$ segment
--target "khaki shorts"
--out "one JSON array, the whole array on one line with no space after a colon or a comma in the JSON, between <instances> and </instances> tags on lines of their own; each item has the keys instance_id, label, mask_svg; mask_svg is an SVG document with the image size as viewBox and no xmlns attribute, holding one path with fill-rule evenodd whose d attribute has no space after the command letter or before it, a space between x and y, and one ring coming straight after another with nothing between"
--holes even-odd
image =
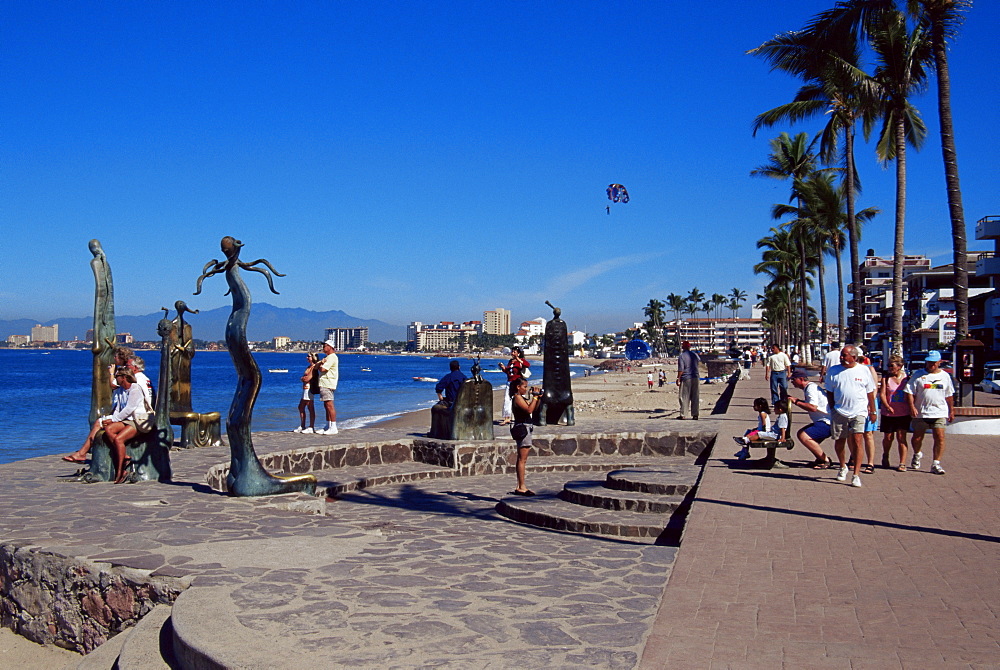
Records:
<instances>
[{"instance_id":1,"label":"khaki shorts","mask_svg":"<svg viewBox=\"0 0 1000 670\"><path fill-rule=\"evenodd\" d=\"M929 430L946 428L947 424L947 417L937 418L925 418L916 417L912 419L910 427L912 433L921 434Z\"/></svg>"},{"instance_id":2,"label":"khaki shorts","mask_svg":"<svg viewBox=\"0 0 1000 670\"><path fill-rule=\"evenodd\" d=\"M845 417L836 411L831 411L831 438L837 440L847 436L864 433L867 416L862 414L852 417Z\"/></svg>"},{"instance_id":3,"label":"khaki shorts","mask_svg":"<svg viewBox=\"0 0 1000 670\"><path fill-rule=\"evenodd\" d=\"M334 393L335 389L330 388L326 387L320 387L320 398L323 402L332 401L334 400Z\"/></svg>"}]
</instances>

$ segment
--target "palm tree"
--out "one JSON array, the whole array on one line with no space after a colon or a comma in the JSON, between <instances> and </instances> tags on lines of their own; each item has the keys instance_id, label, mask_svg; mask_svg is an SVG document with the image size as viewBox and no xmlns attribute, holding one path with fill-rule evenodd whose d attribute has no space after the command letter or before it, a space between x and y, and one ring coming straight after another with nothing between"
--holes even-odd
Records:
<instances>
[{"instance_id":1,"label":"palm tree","mask_svg":"<svg viewBox=\"0 0 1000 670\"><path fill-rule=\"evenodd\" d=\"M937 96L940 133L953 245L953 277L956 314L956 336L959 340L968 334L968 283L966 230L961 192L951 106L950 77L947 54L949 40L954 39L964 18L964 12L973 5L971 0L906 0L906 12L916 19L928 36L937 79ZM810 30L829 38L848 33L855 34L861 31L876 32L884 14L898 11L895 0L842 0L835 8L817 16Z\"/></svg>"},{"instance_id":2,"label":"palm tree","mask_svg":"<svg viewBox=\"0 0 1000 670\"><path fill-rule=\"evenodd\" d=\"M796 329L792 327L792 311L790 307L796 298L796 284L799 274L799 258L794 240L788 230L770 228L771 234L757 241L757 248L764 249L761 262L754 265L753 270L756 274L766 274L771 280L765 288L765 294L769 289L779 290L790 299L781 313L783 318L788 320L787 333L792 334ZM777 325L773 313L770 323ZM784 342L784 337L778 337L779 341Z\"/></svg>"},{"instance_id":3,"label":"palm tree","mask_svg":"<svg viewBox=\"0 0 1000 670\"><path fill-rule=\"evenodd\" d=\"M667 296L667 306L674 312L676 324L676 328L675 337L678 343L680 342L680 325L681 313L685 311L686 305L686 301L682 296L672 293Z\"/></svg>"},{"instance_id":4,"label":"palm tree","mask_svg":"<svg viewBox=\"0 0 1000 670\"><path fill-rule=\"evenodd\" d=\"M714 309L714 313L716 319L721 318L721 307L727 304L727 299L724 295L716 293L717 294L713 294L711 299Z\"/></svg>"},{"instance_id":5,"label":"palm tree","mask_svg":"<svg viewBox=\"0 0 1000 670\"><path fill-rule=\"evenodd\" d=\"M644 309L644 313L647 318L646 328L650 335L650 337L659 352L663 352L663 337L662 333L663 327L663 309L665 305L663 302L656 299L650 299L649 303Z\"/></svg>"},{"instance_id":6,"label":"palm tree","mask_svg":"<svg viewBox=\"0 0 1000 670\"><path fill-rule=\"evenodd\" d=\"M770 141L771 151L769 162L751 171L751 176L762 176L781 180L790 179L794 181L803 179L816 169L816 156L813 150L817 138L810 140L807 133L801 132L793 138L784 132ZM801 293L799 349L808 355L808 322L806 318L808 303L805 291ZM805 284L806 256L804 241L800 235L795 235L800 261L799 267L802 274L799 279L800 286ZM795 191L793 187L791 200L795 198ZM800 199L799 206L803 206Z\"/></svg>"},{"instance_id":7,"label":"palm tree","mask_svg":"<svg viewBox=\"0 0 1000 670\"><path fill-rule=\"evenodd\" d=\"M735 312L739 309L740 305L746 301L747 297L747 293L738 288L734 288L730 291L729 296L737 305L734 309L732 306L732 301L729 308L734 310L734 320L736 316Z\"/></svg>"},{"instance_id":8,"label":"palm tree","mask_svg":"<svg viewBox=\"0 0 1000 670\"><path fill-rule=\"evenodd\" d=\"M856 172L854 157L855 126L861 121L866 138L875 122L878 97L869 79L860 68L860 50L858 41L845 34L832 39L821 34L798 31L779 35L749 52L768 61L774 69L783 70L806 81L792 101L761 114L754 121L753 132L785 121L796 122L815 116L826 116L828 120L821 134L820 157L830 164L838 154L838 137L842 136L844 143L843 156L847 205L848 231L853 283L856 288L853 297L852 340L863 337L862 320L862 298L855 212Z\"/></svg>"},{"instance_id":9,"label":"palm tree","mask_svg":"<svg viewBox=\"0 0 1000 670\"><path fill-rule=\"evenodd\" d=\"M734 297L729 299L727 306L728 309L730 309L733 315L734 322L737 318L737 314L741 305L741 301Z\"/></svg>"}]
</instances>

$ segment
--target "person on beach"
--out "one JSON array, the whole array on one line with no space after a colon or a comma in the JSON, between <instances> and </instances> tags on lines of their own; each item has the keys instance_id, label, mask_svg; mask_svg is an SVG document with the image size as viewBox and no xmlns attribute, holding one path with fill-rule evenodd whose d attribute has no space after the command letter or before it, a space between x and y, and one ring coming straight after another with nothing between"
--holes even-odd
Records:
<instances>
[{"instance_id":1,"label":"person on beach","mask_svg":"<svg viewBox=\"0 0 1000 670\"><path fill-rule=\"evenodd\" d=\"M900 356L894 354L889 357L886 374L882 379L879 389L879 396L881 403L880 429L883 435L882 444L882 467L888 470L891 466L889 454L894 437L898 445L899 459L898 471L906 472L907 436L911 420L909 404L904 390L910 378L903 372L904 362Z\"/></svg>"},{"instance_id":2,"label":"person on beach","mask_svg":"<svg viewBox=\"0 0 1000 670\"><path fill-rule=\"evenodd\" d=\"M828 401L824 393L815 382L809 381L808 374L803 370L798 370L791 375L792 386L803 391L804 400L800 400L791 396L788 399L789 403L808 412L811 423L798 430L796 436L800 443L804 446L814 455L815 459L810 465L813 469L822 470L833 466L831 460L826 454L820 443L831 435L830 415L828 409Z\"/></svg>"},{"instance_id":3,"label":"person on beach","mask_svg":"<svg viewBox=\"0 0 1000 670\"><path fill-rule=\"evenodd\" d=\"M841 349L841 363L828 369L826 376L826 386L828 401L831 406L831 435L835 441L835 447L840 467L836 481L846 481L848 473L845 451L846 442L850 439L853 464L853 475L851 486L862 487L860 475L864 437L864 427L867 419L874 420L877 416L875 401L875 386L872 374L867 367L859 364L857 349L854 345L847 345Z\"/></svg>"},{"instance_id":4,"label":"person on beach","mask_svg":"<svg viewBox=\"0 0 1000 670\"><path fill-rule=\"evenodd\" d=\"M648 390L651 391L653 390L654 380L654 373L651 371L647 373L647 380Z\"/></svg>"},{"instance_id":5,"label":"person on beach","mask_svg":"<svg viewBox=\"0 0 1000 670\"><path fill-rule=\"evenodd\" d=\"M318 384L321 398L325 409L327 424L327 428L315 430L315 434L334 435L338 434L334 396L339 380L339 360L334 351L335 343L331 340L326 340L323 346L325 357L318 365L320 375Z\"/></svg>"},{"instance_id":6,"label":"person on beach","mask_svg":"<svg viewBox=\"0 0 1000 670\"><path fill-rule=\"evenodd\" d=\"M758 413L758 424L756 428L748 430L743 437L733 437L736 443L742 445L742 449L733 455L740 460L746 460L750 457L749 446L752 442L762 440L786 440L789 423L787 412L788 403L782 399L773 406L777 416L773 425L770 419L770 411L766 398L758 398L753 402L753 407Z\"/></svg>"},{"instance_id":7,"label":"person on beach","mask_svg":"<svg viewBox=\"0 0 1000 670\"><path fill-rule=\"evenodd\" d=\"M772 404L787 396L787 376L792 365L791 361L787 355L781 350L780 346L772 343L771 348L772 353L765 361L765 378L769 383Z\"/></svg>"},{"instance_id":8,"label":"person on beach","mask_svg":"<svg viewBox=\"0 0 1000 670\"><path fill-rule=\"evenodd\" d=\"M300 425L292 431L296 433L311 434L315 433L315 413L314 396L319 394L319 380L320 374L318 364L318 356L310 351L307 355L308 365L301 378L302 386L302 396L299 402L298 409L300 420ZM309 426L306 426L306 417L307 411L309 416Z\"/></svg>"},{"instance_id":9,"label":"person on beach","mask_svg":"<svg viewBox=\"0 0 1000 670\"><path fill-rule=\"evenodd\" d=\"M666 378L666 374L664 370L660 369L658 371L658 387L663 387L665 383Z\"/></svg>"},{"instance_id":10,"label":"person on beach","mask_svg":"<svg viewBox=\"0 0 1000 670\"><path fill-rule=\"evenodd\" d=\"M443 400L448 407L452 407L456 402L458 393L461 387L468 378L460 371L460 364L458 360L452 360L449 364L450 372L438 381L435 388L439 402Z\"/></svg>"},{"instance_id":11,"label":"person on beach","mask_svg":"<svg viewBox=\"0 0 1000 670\"><path fill-rule=\"evenodd\" d=\"M499 369L506 373L508 382L508 388L512 388L515 381L521 378L527 378L530 374L530 362L524 358L523 350L516 346L511 349L511 358L506 366L501 363L497 364ZM513 419L511 394L505 392L500 425L507 425L512 423Z\"/></svg>"},{"instance_id":12,"label":"person on beach","mask_svg":"<svg viewBox=\"0 0 1000 670\"><path fill-rule=\"evenodd\" d=\"M510 429L511 437L515 440L517 452L515 471L517 483L513 495L532 496L536 494L526 487L525 480L526 464L532 442L532 435L533 429L532 418L541 401L542 390L535 387L529 387L527 380L521 377L511 383L508 394L512 402L513 422Z\"/></svg>"},{"instance_id":13,"label":"person on beach","mask_svg":"<svg viewBox=\"0 0 1000 670\"><path fill-rule=\"evenodd\" d=\"M940 462L945 450L945 429L947 424L954 421L953 397L955 389L950 374L940 369L942 356L940 351L934 350L926 355L923 371L913 374L905 387L912 420L911 424L913 453L911 467L916 470L920 468L922 444L925 432L930 428L934 440L931 473L944 476L945 472Z\"/></svg>"},{"instance_id":14,"label":"person on beach","mask_svg":"<svg viewBox=\"0 0 1000 670\"><path fill-rule=\"evenodd\" d=\"M698 421L700 408L699 373L699 367L700 359L697 354L690 350L690 341L682 341L681 346L682 350L678 357L678 369L676 383L678 388L679 410L679 419L686 420L689 410L693 419Z\"/></svg>"},{"instance_id":15,"label":"person on beach","mask_svg":"<svg viewBox=\"0 0 1000 670\"><path fill-rule=\"evenodd\" d=\"M105 431L115 469L114 483L121 483L125 478L130 462L127 454L126 443L140 433L147 433L154 427L148 424L147 418L152 410L146 403L145 395L127 366L117 368L115 375L116 385L123 389L127 396L124 406L102 420L102 426Z\"/></svg>"}]
</instances>

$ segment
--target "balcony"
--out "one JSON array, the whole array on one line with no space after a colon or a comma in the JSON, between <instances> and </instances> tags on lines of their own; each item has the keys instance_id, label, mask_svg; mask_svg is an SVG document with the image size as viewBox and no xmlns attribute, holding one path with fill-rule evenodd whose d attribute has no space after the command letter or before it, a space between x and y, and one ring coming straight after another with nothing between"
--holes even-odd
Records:
<instances>
[{"instance_id":1,"label":"balcony","mask_svg":"<svg viewBox=\"0 0 1000 670\"><path fill-rule=\"evenodd\" d=\"M1000 216L987 216L977 221L975 235L976 239L1000 239Z\"/></svg>"},{"instance_id":2,"label":"balcony","mask_svg":"<svg viewBox=\"0 0 1000 670\"><path fill-rule=\"evenodd\" d=\"M980 254L976 261L975 272L977 276L982 277L1000 275L1000 258L995 254Z\"/></svg>"}]
</instances>

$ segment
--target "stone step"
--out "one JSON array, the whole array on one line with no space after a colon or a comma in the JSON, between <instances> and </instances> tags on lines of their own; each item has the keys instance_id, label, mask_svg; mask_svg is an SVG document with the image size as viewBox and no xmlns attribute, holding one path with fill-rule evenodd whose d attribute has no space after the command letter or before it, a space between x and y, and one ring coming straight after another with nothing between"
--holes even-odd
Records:
<instances>
[{"instance_id":1,"label":"stone step","mask_svg":"<svg viewBox=\"0 0 1000 670\"><path fill-rule=\"evenodd\" d=\"M118 663L115 667L119 670L170 670L174 665L173 649L174 643L174 629L170 619L171 605L157 605L144 616L129 632L118 658Z\"/></svg>"},{"instance_id":2,"label":"stone step","mask_svg":"<svg viewBox=\"0 0 1000 670\"><path fill-rule=\"evenodd\" d=\"M562 500L581 506L611 510L636 512L644 514L672 514L683 501L685 495L663 495L627 490L623 491L607 488L604 481L592 480L567 481L559 495Z\"/></svg>"},{"instance_id":3,"label":"stone step","mask_svg":"<svg viewBox=\"0 0 1000 670\"><path fill-rule=\"evenodd\" d=\"M116 667L117 659L130 631L126 630L112 637L84 657L74 665L65 667L72 667L76 670L111 670Z\"/></svg>"},{"instance_id":4,"label":"stone step","mask_svg":"<svg viewBox=\"0 0 1000 670\"><path fill-rule=\"evenodd\" d=\"M537 496L527 497L507 495L497 503L496 510L500 515L517 522L559 531L621 538L636 542L650 544L678 544L683 527L684 514L677 512L669 516L627 511L608 510L582 506L560 499L558 491L539 491Z\"/></svg>"},{"instance_id":5,"label":"stone step","mask_svg":"<svg viewBox=\"0 0 1000 670\"><path fill-rule=\"evenodd\" d=\"M605 484L606 488L624 491L632 491L650 494L667 495L685 495L695 486L702 470L701 465L685 464L672 464L659 467L650 467L621 469L608 473Z\"/></svg>"}]
</instances>

